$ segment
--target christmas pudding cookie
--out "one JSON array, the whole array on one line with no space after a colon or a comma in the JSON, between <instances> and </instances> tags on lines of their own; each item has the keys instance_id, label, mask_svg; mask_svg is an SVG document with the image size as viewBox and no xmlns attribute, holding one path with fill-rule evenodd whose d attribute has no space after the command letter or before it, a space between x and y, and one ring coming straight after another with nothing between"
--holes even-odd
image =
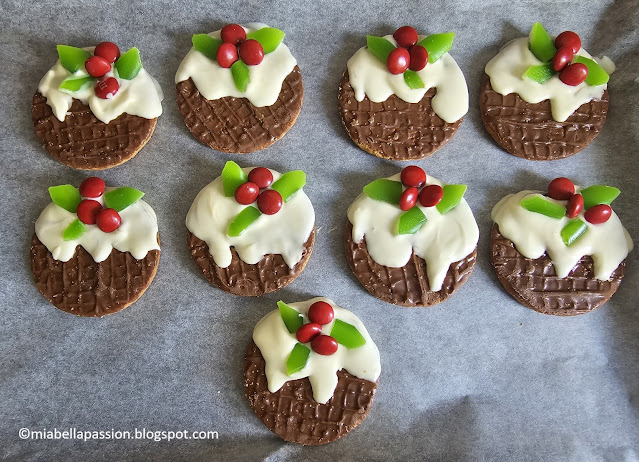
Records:
<instances>
[{"instance_id":1,"label":"christmas pudding cookie","mask_svg":"<svg viewBox=\"0 0 639 462\"><path fill-rule=\"evenodd\" d=\"M378 157L395 160L411 160L423 158L432 154L450 140L457 130L468 109L468 91L464 75L453 58L448 53L453 43L454 33L435 34L427 36L418 36L417 31L408 25L396 30L394 34L383 37L367 36L367 46L358 50L349 60L339 86L338 102L343 124L347 132L356 144L365 151Z\"/></svg>"},{"instance_id":2,"label":"christmas pudding cookie","mask_svg":"<svg viewBox=\"0 0 639 462\"><path fill-rule=\"evenodd\" d=\"M32 104L32 116L36 135L51 157L70 167L87 170L100 170L120 165L135 156L151 137L157 121L162 112L162 92L158 84L142 66L138 49L132 48L121 54L117 45L111 42L102 42L94 48L79 48L63 45L57 47L59 59L40 82Z\"/></svg>"},{"instance_id":3,"label":"christmas pudding cookie","mask_svg":"<svg viewBox=\"0 0 639 462\"><path fill-rule=\"evenodd\" d=\"M229 24L220 30L207 34L197 34L192 37L193 47L182 61L175 76L178 107L187 127L198 140L216 150L231 153L247 153L266 148L282 137L293 125L301 109L303 96L302 76L296 61L286 45L282 43L284 32L257 22L245 25Z\"/></svg>"},{"instance_id":4,"label":"christmas pudding cookie","mask_svg":"<svg viewBox=\"0 0 639 462\"><path fill-rule=\"evenodd\" d=\"M234 162L228 161L221 175L198 193L187 215L187 243L196 264L210 283L230 293L246 296L258 296L279 290L289 284L301 273L312 253L315 237L315 215L311 202L302 189L306 181L306 174L300 170L281 173L264 167L242 168Z\"/></svg>"},{"instance_id":5,"label":"christmas pudding cookie","mask_svg":"<svg viewBox=\"0 0 639 462\"><path fill-rule=\"evenodd\" d=\"M491 211L494 224L491 235L491 251L492 263L503 286L519 302L542 313L555 315L568 316L586 313L604 304L616 291L624 275L626 256L633 246L630 236L610 206L621 191L613 187L602 185L594 185L584 188L574 185L568 178L557 178L550 183L546 195L539 191L524 191L504 197Z\"/></svg>"},{"instance_id":6,"label":"christmas pudding cookie","mask_svg":"<svg viewBox=\"0 0 639 462\"><path fill-rule=\"evenodd\" d=\"M80 316L98 317L120 311L138 299L149 286L155 275L160 257L159 236L156 216L152 208L140 198L144 195L141 191L128 187L106 188L104 181L96 177L91 177L82 182L79 189L67 184L48 188L53 202L46 207L37 220L31 246L31 267L37 289L54 305L61 310Z\"/></svg>"},{"instance_id":7,"label":"christmas pudding cookie","mask_svg":"<svg viewBox=\"0 0 639 462\"><path fill-rule=\"evenodd\" d=\"M279 300L278 308L261 319L256 326L245 358L244 369L245 391L251 406L260 420L275 434L286 441L307 445L317 445L329 443L343 436L359 425L366 417L372 405L381 368L379 352L362 323L354 314L326 298L318 297L303 302L287 304Z\"/></svg>"},{"instance_id":8,"label":"christmas pudding cookie","mask_svg":"<svg viewBox=\"0 0 639 462\"><path fill-rule=\"evenodd\" d=\"M608 98L607 83L615 65L607 57L596 62L581 46L581 40L576 33L569 31L562 32L553 40L540 23L536 23L532 28L529 36L516 39L508 43L486 66L480 97L480 106L483 122L488 132L500 146L513 155L532 160L550 160L568 157L582 150L598 135L604 124L608 109Z\"/></svg>"},{"instance_id":9,"label":"christmas pudding cookie","mask_svg":"<svg viewBox=\"0 0 639 462\"><path fill-rule=\"evenodd\" d=\"M348 209L348 218L345 234L345 248L348 262L355 275L369 292L385 302L403 306L430 306L444 301L468 279L475 265L477 244L479 235L478 228L470 208L463 198L467 185L447 184L427 175L419 166L407 166L401 173L385 179L378 179L364 187L363 192Z\"/></svg>"}]
</instances>

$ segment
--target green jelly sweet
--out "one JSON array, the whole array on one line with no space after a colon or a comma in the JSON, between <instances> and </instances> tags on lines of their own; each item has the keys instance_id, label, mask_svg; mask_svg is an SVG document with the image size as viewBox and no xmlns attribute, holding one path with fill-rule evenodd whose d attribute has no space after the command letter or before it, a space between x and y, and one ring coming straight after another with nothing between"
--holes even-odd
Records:
<instances>
[{"instance_id":1,"label":"green jelly sweet","mask_svg":"<svg viewBox=\"0 0 639 462\"><path fill-rule=\"evenodd\" d=\"M584 209L586 210L595 205L604 204L609 205L617 198L620 193L620 190L614 187L603 185L593 185L578 192L583 196L584 204Z\"/></svg>"},{"instance_id":2,"label":"green jelly sweet","mask_svg":"<svg viewBox=\"0 0 639 462\"><path fill-rule=\"evenodd\" d=\"M529 36L529 47L531 51L540 61L545 62L551 61L557 51L552 39L541 24L538 22L532 26Z\"/></svg>"},{"instance_id":3,"label":"green jelly sweet","mask_svg":"<svg viewBox=\"0 0 639 462\"><path fill-rule=\"evenodd\" d=\"M277 303L280 315L289 332L295 334L299 328L303 325L304 321L302 315L296 310L280 300Z\"/></svg>"},{"instance_id":4,"label":"green jelly sweet","mask_svg":"<svg viewBox=\"0 0 639 462\"><path fill-rule=\"evenodd\" d=\"M402 183L401 182L385 179L377 179L367 185L363 188L363 192L369 197L373 199L390 203L394 205L398 204L401 195L403 191Z\"/></svg>"},{"instance_id":5,"label":"green jelly sweet","mask_svg":"<svg viewBox=\"0 0 639 462\"><path fill-rule=\"evenodd\" d=\"M428 55L428 63L434 63L441 58L441 56L450 50L453 44L455 34L454 32L435 34L430 35L417 43L427 49Z\"/></svg>"},{"instance_id":6,"label":"green jelly sweet","mask_svg":"<svg viewBox=\"0 0 639 462\"><path fill-rule=\"evenodd\" d=\"M409 88L414 89L420 89L425 87L425 84L417 73L417 72L410 70L406 70L403 75L404 75L404 79Z\"/></svg>"},{"instance_id":7,"label":"green jelly sweet","mask_svg":"<svg viewBox=\"0 0 639 462\"><path fill-rule=\"evenodd\" d=\"M335 321L330 334L331 338L332 337L340 344L349 349L352 349L360 347L366 344L366 340L355 326L335 318Z\"/></svg>"},{"instance_id":8,"label":"green jelly sweet","mask_svg":"<svg viewBox=\"0 0 639 462\"><path fill-rule=\"evenodd\" d=\"M566 246L572 245L580 236L586 232L587 228L586 223L579 219L570 221L567 225L565 225L562 229L560 233L563 241Z\"/></svg>"},{"instance_id":9,"label":"green jelly sweet","mask_svg":"<svg viewBox=\"0 0 639 462\"><path fill-rule=\"evenodd\" d=\"M69 72L74 73L83 68L86 60L92 55L88 52L80 48L64 45L57 45L57 50L60 61L64 68L68 70Z\"/></svg>"},{"instance_id":10,"label":"green jelly sweet","mask_svg":"<svg viewBox=\"0 0 639 462\"><path fill-rule=\"evenodd\" d=\"M585 81L587 85L596 86L606 84L609 80L609 75L598 63L591 59L579 55L574 57L573 63L580 63L585 65L588 69L588 73Z\"/></svg>"},{"instance_id":11,"label":"green jelly sweet","mask_svg":"<svg viewBox=\"0 0 639 462\"><path fill-rule=\"evenodd\" d=\"M274 28L266 27L253 32L247 34L247 39L253 39L258 41L262 46L264 54L268 54L276 50L277 48L283 40L285 33L281 30Z\"/></svg>"},{"instance_id":12,"label":"green jelly sweet","mask_svg":"<svg viewBox=\"0 0 639 462\"><path fill-rule=\"evenodd\" d=\"M104 194L104 198L106 207L114 209L119 212L141 199L145 195L142 191L129 187L120 187Z\"/></svg>"},{"instance_id":13,"label":"green jelly sweet","mask_svg":"<svg viewBox=\"0 0 639 462\"><path fill-rule=\"evenodd\" d=\"M388 56L396 47L388 40L382 37L379 37L367 35L367 46L370 52L379 60L386 66L387 64Z\"/></svg>"},{"instance_id":14,"label":"green jelly sweet","mask_svg":"<svg viewBox=\"0 0 639 462\"><path fill-rule=\"evenodd\" d=\"M303 188L306 183L306 175L304 171L298 170L293 170L285 173L277 180L272 184L271 188L279 192L284 202L286 202L298 191Z\"/></svg>"},{"instance_id":15,"label":"green jelly sweet","mask_svg":"<svg viewBox=\"0 0 639 462\"><path fill-rule=\"evenodd\" d=\"M397 234L414 234L420 230L422 226L426 223L427 219L424 213L417 205L400 215L397 226Z\"/></svg>"},{"instance_id":16,"label":"green jelly sweet","mask_svg":"<svg viewBox=\"0 0 639 462\"><path fill-rule=\"evenodd\" d=\"M196 34L192 36L192 43L195 50L203 54L211 60L215 61L217 56L217 51L219 47L223 42L210 36L206 34Z\"/></svg>"},{"instance_id":17,"label":"green jelly sweet","mask_svg":"<svg viewBox=\"0 0 639 462\"><path fill-rule=\"evenodd\" d=\"M307 363L310 355L311 350L307 347L301 343L297 343L294 347L286 361L287 375L291 376L295 373L303 370Z\"/></svg>"},{"instance_id":18,"label":"green jelly sweet","mask_svg":"<svg viewBox=\"0 0 639 462\"><path fill-rule=\"evenodd\" d=\"M242 61L238 59L231 67L231 72L234 83L237 89L241 91L241 92L245 92L250 82L250 74L248 66Z\"/></svg>"},{"instance_id":19,"label":"green jelly sweet","mask_svg":"<svg viewBox=\"0 0 639 462\"><path fill-rule=\"evenodd\" d=\"M530 196L521 200L520 205L527 210L532 212L537 213L553 218L560 219L566 214L566 208L563 206L539 196Z\"/></svg>"},{"instance_id":20,"label":"green jelly sweet","mask_svg":"<svg viewBox=\"0 0 639 462\"><path fill-rule=\"evenodd\" d=\"M224 193L226 197L233 197L237 188L248 180L247 174L244 172L238 164L232 161L227 161L222 172L222 177Z\"/></svg>"},{"instance_id":21,"label":"green jelly sweet","mask_svg":"<svg viewBox=\"0 0 639 462\"><path fill-rule=\"evenodd\" d=\"M250 206L248 206L239 213L233 220L229 225L227 233L228 237L235 237L239 236L255 221L261 216L261 212L257 208Z\"/></svg>"},{"instance_id":22,"label":"green jelly sweet","mask_svg":"<svg viewBox=\"0 0 639 462\"><path fill-rule=\"evenodd\" d=\"M64 241L68 241L78 239L83 235L86 230L85 224L78 219L76 219L65 229L63 233L63 237Z\"/></svg>"},{"instance_id":23,"label":"green jelly sweet","mask_svg":"<svg viewBox=\"0 0 639 462\"><path fill-rule=\"evenodd\" d=\"M52 200L55 204L72 213L76 212L78 204L81 202L82 198L78 189L71 185L66 184L48 188L49 193Z\"/></svg>"},{"instance_id":24,"label":"green jelly sweet","mask_svg":"<svg viewBox=\"0 0 639 462\"><path fill-rule=\"evenodd\" d=\"M442 215L448 212L454 208L459 204L463 197L467 189L467 185L461 184L451 184L443 186L443 198L436 206L437 209Z\"/></svg>"},{"instance_id":25,"label":"green jelly sweet","mask_svg":"<svg viewBox=\"0 0 639 462\"><path fill-rule=\"evenodd\" d=\"M131 80L136 77L142 68L142 65L138 48L133 47L123 54L120 57L115 63L115 67L120 78L128 80Z\"/></svg>"},{"instance_id":26,"label":"green jelly sweet","mask_svg":"<svg viewBox=\"0 0 639 462\"><path fill-rule=\"evenodd\" d=\"M556 73L553 68L551 63L546 63L540 65L530 66L523 75L523 77L530 79L540 84L544 83L551 79Z\"/></svg>"},{"instance_id":27,"label":"green jelly sweet","mask_svg":"<svg viewBox=\"0 0 639 462\"><path fill-rule=\"evenodd\" d=\"M69 77L63 80L59 86L59 89L66 90L71 92L75 92L81 89L87 85L92 83L96 80L92 77L89 76L77 78Z\"/></svg>"}]
</instances>

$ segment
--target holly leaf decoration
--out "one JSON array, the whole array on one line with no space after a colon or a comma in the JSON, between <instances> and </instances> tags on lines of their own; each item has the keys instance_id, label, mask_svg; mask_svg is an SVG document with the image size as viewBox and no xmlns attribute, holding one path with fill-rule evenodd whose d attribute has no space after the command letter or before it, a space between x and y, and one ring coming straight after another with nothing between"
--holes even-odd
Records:
<instances>
[{"instance_id":1,"label":"holly leaf decoration","mask_svg":"<svg viewBox=\"0 0 639 462\"><path fill-rule=\"evenodd\" d=\"M88 52L80 48L64 45L57 45L57 50L62 66L70 72L74 73L83 68L85 61L92 55Z\"/></svg>"},{"instance_id":2,"label":"holly leaf decoration","mask_svg":"<svg viewBox=\"0 0 639 462\"><path fill-rule=\"evenodd\" d=\"M69 92L76 92L80 90L89 84L92 84L96 79L90 76L82 77L71 76L64 79L59 86L59 90L65 90Z\"/></svg>"},{"instance_id":3,"label":"holly leaf decoration","mask_svg":"<svg viewBox=\"0 0 639 462\"><path fill-rule=\"evenodd\" d=\"M222 172L222 177L224 193L226 197L233 197L237 188L249 180L247 175L238 164L232 161L227 161Z\"/></svg>"},{"instance_id":4,"label":"holly leaf decoration","mask_svg":"<svg viewBox=\"0 0 639 462\"><path fill-rule=\"evenodd\" d=\"M570 246L582 235L586 232L587 228L586 223L579 219L576 219L571 221L563 227L560 233L563 241L566 246Z\"/></svg>"},{"instance_id":5,"label":"holly leaf decoration","mask_svg":"<svg viewBox=\"0 0 639 462\"><path fill-rule=\"evenodd\" d=\"M223 42L206 34L196 34L192 36L192 43L195 50L203 54L211 60L216 61L217 53L219 47Z\"/></svg>"},{"instance_id":6,"label":"holly leaf decoration","mask_svg":"<svg viewBox=\"0 0 639 462\"><path fill-rule=\"evenodd\" d=\"M414 89L418 89L425 88L425 84L417 73L417 72L410 70L406 70L403 75L404 75L404 79L409 88Z\"/></svg>"},{"instance_id":7,"label":"holly leaf decoration","mask_svg":"<svg viewBox=\"0 0 639 462\"><path fill-rule=\"evenodd\" d=\"M241 60L237 60L231 67L231 72L233 79L236 88L242 92L245 92L250 81L250 75L248 66Z\"/></svg>"},{"instance_id":8,"label":"holly leaf decoration","mask_svg":"<svg viewBox=\"0 0 639 462\"><path fill-rule=\"evenodd\" d=\"M288 357L286 361L287 375L290 376L297 372L301 371L306 366L308 359L310 355L310 349L304 345L298 342L294 347Z\"/></svg>"},{"instance_id":9,"label":"holly leaf decoration","mask_svg":"<svg viewBox=\"0 0 639 462\"><path fill-rule=\"evenodd\" d=\"M586 210L595 205L604 204L609 205L617 198L621 191L617 188L605 185L593 185L581 190L580 193L584 200L584 207Z\"/></svg>"},{"instance_id":10,"label":"holly leaf decoration","mask_svg":"<svg viewBox=\"0 0 639 462\"><path fill-rule=\"evenodd\" d=\"M142 68L142 65L138 48L133 47L123 54L120 57L115 63L115 67L120 78L128 80L135 78Z\"/></svg>"},{"instance_id":11,"label":"holly leaf decoration","mask_svg":"<svg viewBox=\"0 0 639 462\"><path fill-rule=\"evenodd\" d=\"M532 212L541 214L556 219L561 219L566 213L566 207L539 196L530 196L521 200L520 205L527 210Z\"/></svg>"},{"instance_id":12,"label":"holly leaf decoration","mask_svg":"<svg viewBox=\"0 0 639 462\"><path fill-rule=\"evenodd\" d=\"M78 189L71 185L66 184L48 188L49 193L52 200L55 204L72 213L76 213L78 204L81 202L82 198Z\"/></svg>"},{"instance_id":13,"label":"holly leaf decoration","mask_svg":"<svg viewBox=\"0 0 639 462\"><path fill-rule=\"evenodd\" d=\"M257 208L250 206L248 206L239 213L231 222L228 229L227 234L230 237L235 237L239 236L255 221L261 216L261 212Z\"/></svg>"},{"instance_id":14,"label":"holly leaf decoration","mask_svg":"<svg viewBox=\"0 0 639 462\"><path fill-rule=\"evenodd\" d=\"M295 334L297 331L304 323L302 315L296 310L280 300L277 303L280 315L290 334Z\"/></svg>"},{"instance_id":15,"label":"holly leaf decoration","mask_svg":"<svg viewBox=\"0 0 639 462\"><path fill-rule=\"evenodd\" d=\"M363 187L363 192L369 197L373 199L389 203L394 205L398 204L401 195L403 191L402 183L397 181L385 179L377 179Z\"/></svg>"},{"instance_id":16,"label":"holly leaf decoration","mask_svg":"<svg viewBox=\"0 0 639 462\"><path fill-rule=\"evenodd\" d=\"M467 186L463 184L449 184L442 187L443 191L443 195L442 199L436 206L437 209L442 215L445 214L456 207L461 201L465 193Z\"/></svg>"},{"instance_id":17,"label":"holly leaf decoration","mask_svg":"<svg viewBox=\"0 0 639 462\"><path fill-rule=\"evenodd\" d=\"M266 27L247 34L247 39L253 39L258 41L262 46L264 54L268 54L276 50L277 48L283 40L285 33L281 30L276 28Z\"/></svg>"},{"instance_id":18,"label":"holly leaf decoration","mask_svg":"<svg viewBox=\"0 0 639 462\"><path fill-rule=\"evenodd\" d=\"M523 75L523 77L530 79L540 84L542 84L546 82L552 78L556 73L553 68L551 63L545 63L545 64L530 66Z\"/></svg>"},{"instance_id":19,"label":"holly leaf decoration","mask_svg":"<svg viewBox=\"0 0 639 462\"><path fill-rule=\"evenodd\" d=\"M423 212L417 205L400 215L397 226L397 234L403 235L408 234L416 234L426 222L427 218Z\"/></svg>"},{"instance_id":20,"label":"holly leaf decoration","mask_svg":"<svg viewBox=\"0 0 639 462\"><path fill-rule=\"evenodd\" d=\"M367 35L367 46L370 52L386 67L388 56L396 47L388 40L382 37L379 37Z\"/></svg>"},{"instance_id":21,"label":"holly leaf decoration","mask_svg":"<svg viewBox=\"0 0 639 462\"><path fill-rule=\"evenodd\" d=\"M442 55L450 50L453 44L455 33L450 31L449 33L433 34L421 40L421 41L417 43L427 49L428 55L428 63L434 63L440 59Z\"/></svg>"},{"instance_id":22,"label":"holly leaf decoration","mask_svg":"<svg viewBox=\"0 0 639 462\"><path fill-rule=\"evenodd\" d=\"M282 196L282 200L286 202L298 191L306 184L306 173L300 170L285 172L279 179L272 184L271 188L278 192Z\"/></svg>"},{"instance_id":23,"label":"holly leaf decoration","mask_svg":"<svg viewBox=\"0 0 639 462\"><path fill-rule=\"evenodd\" d=\"M331 338L332 337L340 344L349 349L352 349L360 347L366 344L366 340L355 326L335 318L335 321L330 334Z\"/></svg>"},{"instance_id":24,"label":"holly leaf decoration","mask_svg":"<svg viewBox=\"0 0 639 462\"><path fill-rule=\"evenodd\" d=\"M552 39L543 27L541 23L537 22L532 26L529 36L529 49L540 62L547 62L552 60L557 50Z\"/></svg>"},{"instance_id":25,"label":"holly leaf decoration","mask_svg":"<svg viewBox=\"0 0 639 462\"><path fill-rule=\"evenodd\" d=\"M110 191L104 194L104 198L107 208L111 208L119 212L131 205L135 203L143 197L144 193L136 189L129 187L122 187Z\"/></svg>"},{"instance_id":26,"label":"holly leaf decoration","mask_svg":"<svg viewBox=\"0 0 639 462\"><path fill-rule=\"evenodd\" d=\"M573 63L580 63L585 65L588 69L588 73L585 81L587 85L596 86L606 84L609 80L609 75L598 63L591 59L587 58L583 56L578 55L573 58Z\"/></svg>"},{"instance_id":27,"label":"holly leaf decoration","mask_svg":"<svg viewBox=\"0 0 639 462\"><path fill-rule=\"evenodd\" d=\"M68 241L78 239L83 235L86 230L85 224L78 219L75 219L63 232L63 237L64 241Z\"/></svg>"}]
</instances>

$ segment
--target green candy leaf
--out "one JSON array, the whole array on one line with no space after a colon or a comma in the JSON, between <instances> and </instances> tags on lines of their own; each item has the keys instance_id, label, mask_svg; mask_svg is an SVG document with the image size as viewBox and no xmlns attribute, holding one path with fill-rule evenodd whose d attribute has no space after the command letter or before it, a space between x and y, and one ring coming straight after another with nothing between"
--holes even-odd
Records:
<instances>
[{"instance_id":1,"label":"green candy leaf","mask_svg":"<svg viewBox=\"0 0 639 462\"><path fill-rule=\"evenodd\" d=\"M307 347L301 343L297 343L294 347L286 361L287 375L291 376L295 373L301 371L306 366L311 350Z\"/></svg>"},{"instance_id":2,"label":"green candy leaf","mask_svg":"<svg viewBox=\"0 0 639 462\"><path fill-rule=\"evenodd\" d=\"M286 202L298 191L306 184L306 173L300 170L296 170L285 173L276 181L272 184L271 188L279 192L284 202Z\"/></svg>"},{"instance_id":3,"label":"green candy leaf","mask_svg":"<svg viewBox=\"0 0 639 462\"><path fill-rule=\"evenodd\" d=\"M409 88L414 89L420 89L426 87L419 75L414 71L410 70L406 70L403 75L404 75L404 79Z\"/></svg>"},{"instance_id":4,"label":"green candy leaf","mask_svg":"<svg viewBox=\"0 0 639 462\"><path fill-rule=\"evenodd\" d=\"M74 73L83 68L85 61L92 55L88 52L80 48L64 45L57 45L57 50L59 57L61 63L65 69L72 73Z\"/></svg>"},{"instance_id":5,"label":"green candy leaf","mask_svg":"<svg viewBox=\"0 0 639 462\"><path fill-rule=\"evenodd\" d=\"M261 216L261 212L257 208L250 206L248 206L239 213L233 220L229 225L227 233L228 237L235 237L239 236L256 220Z\"/></svg>"},{"instance_id":6,"label":"green candy leaf","mask_svg":"<svg viewBox=\"0 0 639 462\"><path fill-rule=\"evenodd\" d=\"M442 215L448 212L454 208L459 204L465 193L468 185L458 184L451 184L449 185L445 185L442 187L443 191L443 195L442 199L436 206L437 209Z\"/></svg>"},{"instance_id":7,"label":"green candy leaf","mask_svg":"<svg viewBox=\"0 0 639 462\"><path fill-rule=\"evenodd\" d=\"M104 198L107 208L111 208L119 212L141 199L144 195L144 193L136 189L129 187L122 187L110 191L104 194Z\"/></svg>"},{"instance_id":8,"label":"green candy leaf","mask_svg":"<svg viewBox=\"0 0 639 462\"><path fill-rule=\"evenodd\" d=\"M333 327L330 334L339 344L344 345L347 349L352 349L360 347L366 344L366 340L355 326L335 318L335 320Z\"/></svg>"},{"instance_id":9,"label":"green candy leaf","mask_svg":"<svg viewBox=\"0 0 639 462\"><path fill-rule=\"evenodd\" d=\"M231 67L231 72L236 88L242 92L245 92L250 81L250 75L248 66L242 61L238 59Z\"/></svg>"},{"instance_id":10,"label":"green candy leaf","mask_svg":"<svg viewBox=\"0 0 639 462\"><path fill-rule=\"evenodd\" d=\"M367 185L363 188L363 192L369 197L373 199L390 203L394 205L398 204L401 195L403 191L402 183L397 181L385 179L377 179Z\"/></svg>"},{"instance_id":11,"label":"green candy leaf","mask_svg":"<svg viewBox=\"0 0 639 462\"><path fill-rule=\"evenodd\" d=\"M120 78L128 80L135 78L142 68L142 65L138 48L133 47L123 54L120 57L115 63L115 67Z\"/></svg>"},{"instance_id":12,"label":"green candy leaf","mask_svg":"<svg viewBox=\"0 0 639 462\"><path fill-rule=\"evenodd\" d=\"M248 181L248 177L238 164L232 161L227 161L222 172L222 177L224 193L226 197L233 197L237 188L241 185Z\"/></svg>"},{"instance_id":13,"label":"green candy leaf","mask_svg":"<svg viewBox=\"0 0 639 462\"><path fill-rule=\"evenodd\" d=\"M553 68L551 63L545 63L545 64L530 66L523 75L523 77L530 79L538 83L542 84L546 82L552 78L556 73Z\"/></svg>"},{"instance_id":14,"label":"green candy leaf","mask_svg":"<svg viewBox=\"0 0 639 462\"><path fill-rule=\"evenodd\" d=\"M427 49L428 55L428 63L434 63L441 58L441 56L450 50L453 44L455 34L454 32L435 34L430 35L417 43Z\"/></svg>"},{"instance_id":15,"label":"green candy leaf","mask_svg":"<svg viewBox=\"0 0 639 462\"><path fill-rule=\"evenodd\" d=\"M570 221L567 225L565 225L562 229L560 233L563 241L566 246L572 245L580 236L586 232L587 228L586 223L579 219Z\"/></svg>"},{"instance_id":16,"label":"green candy leaf","mask_svg":"<svg viewBox=\"0 0 639 462\"><path fill-rule=\"evenodd\" d=\"M280 315L289 332L295 334L297 331L304 323L302 315L296 310L280 300L277 303Z\"/></svg>"},{"instance_id":17,"label":"green candy leaf","mask_svg":"<svg viewBox=\"0 0 639 462\"><path fill-rule=\"evenodd\" d=\"M78 219L76 219L65 229L63 233L63 237L64 241L68 241L78 239L83 235L86 230L86 225Z\"/></svg>"},{"instance_id":18,"label":"green candy leaf","mask_svg":"<svg viewBox=\"0 0 639 462\"><path fill-rule=\"evenodd\" d=\"M557 51L552 39L543 27L541 23L537 22L532 27L529 36L529 47L531 51L540 61L545 62L551 61Z\"/></svg>"},{"instance_id":19,"label":"green candy leaf","mask_svg":"<svg viewBox=\"0 0 639 462\"><path fill-rule=\"evenodd\" d=\"M210 36L206 34L196 34L192 36L192 43L195 50L203 54L211 60L216 61L217 51L219 47L223 42Z\"/></svg>"},{"instance_id":20,"label":"green candy leaf","mask_svg":"<svg viewBox=\"0 0 639 462\"><path fill-rule=\"evenodd\" d=\"M560 219L566 214L566 208L563 206L539 196L531 196L523 199L520 203L521 206L527 210L532 212L537 213L553 218Z\"/></svg>"},{"instance_id":21,"label":"green candy leaf","mask_svg":"<svg viewBox=\"0 0 639 462\"><path fill-rule=\"evenodd\" d=\"M367 46L370 52L379 60L386 66L389 54L396 48L390 41L382 37L379 37L367 35Z\"/></svg>"},{"instance_id":22,"label":"green candy leaf","mask_svg":"<svg viewBox=\"0 0 639 462\"><path fill-rule=\"evenodd\" d=\"M584 202L584 209L586 210L595 205L602 204L610 205L616 198L620 194L620 190L614 187L603 185L593 185L578 192L583 196Z\"/></svg>"},{"instance_id":23,"label":"green candy leaf","mask_svg":"<svg viewBox=\"0 0 639 462\"><path fill-rule=\"evenodd\" d=\"M247 39L253 39L258 41L262 45L265 55L275 51L284 38L285 34L283 31L276 28L267 27L258 30L247 34Z\"/></svg>"},{"instance_id":24,"label":"green candy leaf","mask_svg":"<svg viewBox=\"0 0 639 462\"><path fill-rule=\"evenodd\" d=\"M67 184L48 188L49 193L52 200L55 204L72 213L76 213L78 205L82 199L78 189L71 185Z\"/></svg>"},{"instance_id":25,"label":"green candy leaf","mask_svg":"<svg viewBox=\"0 0 639 462\"><path fill-rule=\"evenodd\" d=\"M82 77L76 77L72 76L64 79L59 86L59 89L66 90L71 92L75 92L81 89L91 82L92 84L95 80L92 76Z\"/></svg>"},{"instance_id":26,"label":"green candy leaf","mask_svg":"<svg viewBox=\"0 0 639 462\"><path fill-rule=\"evenodd\" d=\"M595 86L606 84L609 80L609 75L598 63L591 59L587 58L583 56L578 55L573 58L573 63L581 63L585 65L588 69L588 73L585 81L588 85Z\"/></svg>"},{"instance_id":27,"label":"green candy leaf","mask_svg":"<svg viewBox=\"0 0 639 462\"><path fill-rule=\"evenodd\" d=\"M417 205L400 215L397 226L397 234L414 234L420 230L422 226L426 223L427 219L424 213Z\"/></svg>"}]
</instances>

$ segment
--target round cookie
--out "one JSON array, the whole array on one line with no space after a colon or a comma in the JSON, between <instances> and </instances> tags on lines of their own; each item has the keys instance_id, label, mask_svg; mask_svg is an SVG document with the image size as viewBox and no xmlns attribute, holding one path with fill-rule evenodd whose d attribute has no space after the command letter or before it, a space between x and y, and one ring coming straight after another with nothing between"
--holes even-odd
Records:
<instances>
[{"instance_id":1,"label":"round cookie","mask_svg":"<svg viewBox=\"0 0 639 462\"><path fill-rule=\"evenodd\" d=\"M435 178L425 175L420 167L410 166L403 170L419 171L423 176L419 186L406 186L419 184L400 174L384 179L378 179L366 186L363 192L349 208L344 240L347 260L352 271L365 288L373 295L386 302L405 307L426 307L442 302L466 282L475 265L479 231L471 210L463 197L466 185L445 185ZM415 200L406 207L404 198L410 194L413 187ZM439 194L438 201L429 201L429 192Z\"/></svg>"},{"instance_id":2,"label":"round cookie","mask_svg":"<svg viewBox=\"0 0 639 462\"><path fill-rule=\"evenodd\" d=\"M380 366L379 352L362 323L354 314L336 305L329 299L318 297L303 302L288 304L278 302L279 309L267 314L256 326L244 361L244 378L245 392L251 406L260 420L275 434L286 441L307 445L327 444L343 436L359 425L365 418L370 410L377 389ZM320 322L321 331L313 335L331 336L329 349L315 337L299 338L297 332L304 325L308 326L308 322ZM329 320L316 318L313 311L319 304L334 314L334 319Z\"/></svg>"},{"instance_id":3,"label":"round cookie","mask_svg":"<svg viewBox=\"0 0 639 462\"><path fill-rule=\"evenodd\" d=\"M164 96L154 79L142 68L138 49L132 48L108 66L110 70L99 78L89 75L85 63L88 58L98 58L93 48L81 48L58 46L59 60L42 79L32 101L32 118L37 138L53 159L73 168L87 170L102 170L119 165L134 157L148 141L153 133L158 117L162 112L161 102ZM109 81L117 88L106 95L99 87L100 81ZM99 74L89 65L93 75Z\"/></svg>"},{"instance_id":4,"label":"round cookie","mask_svg":"<svg viewBox=\"0 0 639 462\"><path fill-rule=\"evenodd\" d=\"M406 69L401 73L393 75L387 66L389 54L403 48L393 36L377 37L367 36L367 47L361 48L349 60L338 89L338 105L343 124L349 136L363 150L380 158L409 161L426 157L434 153L453 137L468 109L468 91L463 73L448 52L452 45L454 33L419 36L411 27L415 39L420 41L410 49L421 48L428 56L428 61L422 69L417 71Z\"/></svg>"},{"instance_id":5,"label":"round cookie","mask_svg":"<svg viewBox=\"0 0 639 462\"><path fill-rule=\"evenodd\" d=\"M175 77L178 107L187 127L198 140L215 150L230 153L249 153L266 148L282 137L294 124L301 109L303 98L303 88L301 72L287 46L281 43L285 32L256 22L244 26L228 25L223 30L232 26L244 31L244 40L238 45L239 59L229 68L221 66L216 58L220 45L229 46L221 39L221 30L207 34L197 34L193 36L193 47L182 61ZM248 40L259 41L264 53L263 60L256 64L245 64L242 58L242 44ZM237 68L246 70L243 75Z\"/></svg>"}]
</instances>

